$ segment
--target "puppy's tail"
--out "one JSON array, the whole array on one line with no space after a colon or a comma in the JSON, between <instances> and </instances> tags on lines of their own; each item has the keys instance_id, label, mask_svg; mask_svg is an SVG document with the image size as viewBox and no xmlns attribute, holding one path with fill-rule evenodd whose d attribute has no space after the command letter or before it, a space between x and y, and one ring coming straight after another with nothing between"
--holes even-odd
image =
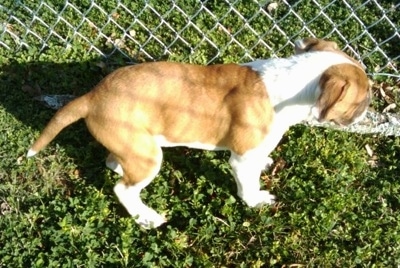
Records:
<instances>
[{"instance_id":1,"label":"puppy's tail","mask_svg":"<svg viewBox=\"0 0 400 268\"><path fill-rule=\"evenodd\" d=\"M59 110L57 112L50 121L45 128L38 138L34 143L27 153L27 157L33 156L36 154L53 140L60 131L69 125L73 123L82 118L84 118L88 115L89 107L89 96L86 94L70 102Z\"/></svg>"}]
</instances>

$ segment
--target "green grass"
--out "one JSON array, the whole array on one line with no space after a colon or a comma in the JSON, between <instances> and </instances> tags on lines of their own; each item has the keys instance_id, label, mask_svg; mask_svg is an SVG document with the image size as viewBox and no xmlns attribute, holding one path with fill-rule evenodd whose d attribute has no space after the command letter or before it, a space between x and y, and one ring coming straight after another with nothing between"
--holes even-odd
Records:
<instances>
[{"instance_id":1,"label":"green grass","mask_svg":"<svg viewBox=\"0 0 400 268\"><path fill-rule=\"evenodd\" d=\"M37 156L27 160L26 151L54 113L33 100L22 88L27 85L50 94L82 94L88 91L109 71L125 63L126 57L116 53L106 61L93 51L89 52L87 43L72 34L64 25L60 24L57 29L72 45L68 50L54 38L50 39L48 48L39 54L40 43L36 48L18 50L12 39L5 40L16 51L0 50L0 267L298 267L302 265L313 267L396 267L400 262L400 181L400 138L353 134L330 130L297 126L291 128L273 154L278 163L285 163L284 168L266 172L262 177L263 187L269 188L278 198L278 208L249 209L237 196L234 182L227 163L228 153L172 148L164 150L164 163L159 176L143 193L143 198L150 206L167 215L168 223L157 230L141 230L117 201L112 189L118 177L106 168L104 163L107 153L88 133L83 123L76 124L63 131L51 145ZM187 46L178 41L170 48L172 55L164 55L162 47L152 41L147 42L146 49L152 56L165 59L200 63L242 61L247 60L244 51L235 44L226 45L227 37L217 29L208 30L207 36L221 47L221 51L205 43L199 43L201 37L195 28L189 27L181 32L184 37L197 50L192 54ZM255 44L257 37L241 28L241 22L233 17L224 17L220 21L239 33L236 38L248 46L253 57L269 57L271 52ZM322 22L314 19L313 4L306 2L295 7L318 35L328 35L330 30L320 26ZM108 53L112 49L86 25L82 25L82 30L99 47ZM205 31L212 28L214 18L203 13L194 19L197 26ZM282 19L281 24L293 39L299 26L291 16ZM164 17L179 30L186 25L185 18L177 11ZM261 35L272 23L259 15L250 22ZM350 20L340 26L348 38L356 37L360 27ZM263 37L275 49L286 42L285 38L277 33ZM390 99L399 105L399 87L394 81L381 79L381 83L392 86ZM236 8L247 18L252 18L257 7L237 3ZM372 21L379 15L371 8L358 10L364 22ZM150 60L133 45L125 51L137 61ZM138 15L150 27L156 29L157 19L148 11ZM374 106L380 111L388 104L381 96L376 82ZM221 17L228 9L227 5L207 2L208 7ZM172 33L159 28L154 34L167 43L173 40ZM367 59L368 68L372 70L384 60L379 55ZM337 5L330 16L347 17L349 12ZM365 37L354 44L367 51L372 42ZM191 0L180 7L190 14L198 7ZM79 25L78 16L71 9L66 9L71 24ZM93 22L101 24L103 14L94 11L88 14ZM137 38L146 41L146 31L134 24ZM129 18L118 8L120 23L129 25ZM104 32L111 35L120 31L110 25L104 27ZM116 11L113 1L101 5L109 12ZM389 54L398 54L398 45L386 47ZM371 29L372 34L384 36L386 29ZM290 55L292 48L288 46L279 52L283 56ZM88 6L90 1L69 1L78 6ZM60 10L64 1L52 1L54 9ZM44 35L45 31L39 23L31 26ZM168 9L168 4L154 7L161 13ZM43 15L50 21L55 18L44 8ZM373 158L366 153L366 144L375 152ZM139 9L141 4L131 1L129 7ZM20 8L15 13L22 17L27 16ZM279 17L286 11L282 9L273 16ZM101 68L100 62L105 62L106 68ZM23 31L15 25L14 31ZM341 41L333 34L331 38Z\"/></svg>"}]
</instances>

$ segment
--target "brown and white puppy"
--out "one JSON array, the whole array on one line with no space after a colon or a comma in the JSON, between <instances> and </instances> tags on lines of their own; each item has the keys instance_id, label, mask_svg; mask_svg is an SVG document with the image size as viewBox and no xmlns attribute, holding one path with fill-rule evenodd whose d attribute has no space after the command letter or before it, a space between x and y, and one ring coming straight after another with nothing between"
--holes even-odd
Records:
<instances>
[{"instance_id":1,"label":"brown and white puppy","mask_svg":"<svg viewBox=\"0 0 400 268\"><path fill-rule=\"evenodd\" d=\"M146 228L158 226L165 222L165 218L144 204L140 197L141 190L149 184L159 172L162 159L162 146L182 146L211 150L230 150L231 156L229 160L237 186L238 195L251 207L274 203L274 196L260 188L259 180L260 172L272 163L269 155L289 127L315 115L320 121L331 121L344 125L350 124L363 116L369 103L369 84L366 74L359 64L338 49L336 43L313 39L305 39L296 42L296 49L300 54L288 58L261 60L241 65L233 64L223 64L204 66L167 62L148 63L120 68L103 79L93 90L71 102L57 112L28 152L28 156L33 156L49 143L63 128L83 117L91 134L111 152L106 162L107 166L123 176L114 189L120 201L140 225Z\"/></svg>"}]
</instances>

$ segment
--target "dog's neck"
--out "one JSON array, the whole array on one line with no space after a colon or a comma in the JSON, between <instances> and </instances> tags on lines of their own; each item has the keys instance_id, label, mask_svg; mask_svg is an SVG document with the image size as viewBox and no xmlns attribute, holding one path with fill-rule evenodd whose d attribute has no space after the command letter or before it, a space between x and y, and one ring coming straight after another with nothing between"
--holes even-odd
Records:
<instances>
[{"instance_id":1,"label":"dog's neck","mask_svg":"<svg viewBox=\"0 0 400 268\"><path fill-rule=\"evenodd\" d=\"M323 72L331 66L336 64L345 63L355 64L350 60L339 53L331 52L313 52L293 56L288 58L277 58L265 60L260 60L244 64L245 66L249 66L254 70L259 72L265 84L266 84L269 97L274 107L277 116L285 117L284 121L291 125L299 123L312 117L312 109L320 93L319 80Z\"/></svg>"}]
</instances>

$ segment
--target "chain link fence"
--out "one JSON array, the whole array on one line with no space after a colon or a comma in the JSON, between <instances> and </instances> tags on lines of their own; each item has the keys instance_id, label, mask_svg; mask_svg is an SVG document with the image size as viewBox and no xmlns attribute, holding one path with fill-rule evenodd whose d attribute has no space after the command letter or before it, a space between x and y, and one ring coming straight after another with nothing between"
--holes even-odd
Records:
<instances>
[{"instance_id":1,"label":"chain link fence","mask_svg":"<svg viewBox=\"0 0 400 268\"><path fill-rule=\"evenodd\" d=\"M370 73L376 74L384 72L388 75L397 76L400 56L400 1L323 0L317 1L304 0L292 1L241 1L227 0L223 1L191 0L159 1L115 1L101 0L93 1L63 0L43 1L3 0L0 4L0 48L10 51L10 58L17 51L26 50L38 53L50 48L71 49L78 47L108 58L117 55L121 55L134 62L167 59L207 64L215 62L243 62L261 58L287 56L293 53L293 41L301 37L312 36L332 39L338 42L344 50L362 61Z\"/></svg>"}]
</instances>

